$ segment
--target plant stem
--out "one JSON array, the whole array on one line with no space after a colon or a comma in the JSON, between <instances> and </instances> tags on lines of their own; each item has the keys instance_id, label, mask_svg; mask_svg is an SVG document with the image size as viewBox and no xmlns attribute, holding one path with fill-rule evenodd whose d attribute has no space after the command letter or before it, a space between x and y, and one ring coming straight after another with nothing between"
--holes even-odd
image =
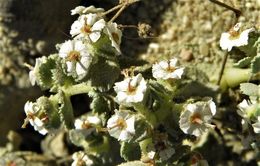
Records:
<instances>
[{"instance_id":1,"label":"plant stem","mask_svg":"<svg viewBox=\"0 0 260 166\"><path fill-rule=\"evenodd\" d=\"M65 92L67 96L71 96L79 94L87 93L91 91L92 89L92 87L91 86L86 84L87 83L79 83L81 84L77 84L72 86L67 87L63 87L64 94Z\"/></svg>"},{"instance_id":2,"label":"plant stem","mask_svg":"<svg viewBox=\"0 0 260 166\"><path fill-rule=\"evenodd\" d=\"M103 13L102 12L102 16L106 15L122 7L124 4L120 4L110 9Z\"/></svg>"},{"instance_id":3,"label":"plant stem","mask_svg":"<svg viewBox=\"0 0 260 166\"><path fill-rule=\"evenodd\" d=\"M109 22L113 22L123 11L126 7L128 5L123 5L120 9L113 17Z\"/></svg>"},{"instance_id":4,"label":"plant stem","mask_svg":"<svg viewBox=\"0 0 260 166\"><path fill-rule=\"evenodd\" d=\"M237 18L240 17L241 13L241 11L224 3L217 0L208 0L216 4L225 8L234 12Z\"/></svg>"},{"instance_id":5,"label":"plant stem","mask_svg":"<svg viewBox=\"0 0 260 166\"><path fill-rule=\"evenodd\" d=\"M224 71L228 56L228 52L226 52L222 63L221 69L219 75L218 82L217 80L217 85L221 85L220 84Z\"/></svg>"}]
</instances>

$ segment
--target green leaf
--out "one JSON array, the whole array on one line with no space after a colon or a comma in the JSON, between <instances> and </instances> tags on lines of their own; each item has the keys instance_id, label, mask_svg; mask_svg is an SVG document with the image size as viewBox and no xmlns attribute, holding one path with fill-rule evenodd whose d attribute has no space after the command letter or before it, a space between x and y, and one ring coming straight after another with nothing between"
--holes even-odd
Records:
<instances>
[{"instance_id":1,"label":"green leaf","mask_svg":"<svg viewBox=\"0 0 260 166\"><path fill-rule=\"evenodd\" d=\"M147 164L146 164L141 161L132 161L130 162L123 163L121 164L117 166L147 166Z\"/></svg>"},{"instance_id":2,"label":"green leaf","mask_svg":"<svg viewBox=\"0 0 260 166\"><path fill-rule=\"evenodd\" d=\"M239 50L243 51L246 55L247 56L252 57L256 56L257 52L257 48L259 44L260 40L260 38L259 38L257 33L250 33L249 36L248 44L247 45L238 47Z\"/></svg>"},{"instance_id":3,"label":"green leaf","mask_svg":"<svg viewBox=\"0 0 260 166\"><path fill-rule=\"evenodd\" d=\"M251 65L252 73L255 74L259 72L260 72L260 53L256 56L255 56L251 63Z\"/></svg>"},{"instance_id":4,"label":"green leaf","mask_svg":"<svg viewBox=\"0 0 260 166\"><path fill-rule=\"evenodd\" d=\"M253 58L251 57L246 57L240 60L232 66L235 66L233 67L243 68L248 67L250 65L251 61Z\"/></svg>"},{"instance_id":5,"label":"green leaf","mask_svg":"<svg viewBox=\"0 0 260 166\"><path fill-rule=\"evenodd\" d=\"M111 108L110 110L110 101L106 98L105 97L100 95L96 93L93 97L93 99L90 105L91 110L92 108L93 113L95 113L99 114L99 115L103 113L107 113L110 112Z\"/></svg>"},{"instance_id":6,"label":"green leaf","mask_svg":"<svg viewBox=\"0 0 260 166\"><path fill-rule=\"evenodd\" d=\"M184 73L184 78L187 78L193 81L197 81L197 82L205 84L209 82L209 79L204 71L198 69L194 67L186 67Z\"/></svg>"},{"instance_id":7,"label":"green leaf","mask_svg":"<svg viewBox=\"0 0 260 166\"><path fill-rule=\"evenodd\" d=\"M111 58L113 58L118 55L115 54L118 54L115 48L111 45L111 41L107 35L102 34L98 41L89 45L89 49L91 53L95 56L104 57L109 59Z\"/></svg>"},{"instance_id":8,"label":"green leaf","mask_svg":"<svg viewBox=\"0 0 260 166\"><path fill-rule=\"evenodd\" d=\"M168 89L164 88L167 86L165 82L162 82L158 83L157 81L151 80L150 79L149 84L151 90L151 94L154 99L160 101L171 100L172 96L172 91L171 93Z\"/></svg>"},{"instance_id":9,"label":"green leaf","mask_svg":"<svg viewBox=\"0 0 260 166\"><path fill-rule=\"evenodd\" d=\"M241 90L243 94L250 96L260 96L260 90L259 86L256 85L251 83L241 83L240 86L240 90Z\"/></svg>"},{"instance_id":10,"label":"green leaf","mask_svg":"<svg viewBox=\"0 0 260 166\"><path fill-rule=\"evenodd\" d=\"M40 63L36 73L35 73L37 81L37 82L42 89L48 89L52 87L53 85L52 73L51 70L56 68L56 63L54 59L50 57L51 58L42 57L42 62Z\"/></svg>"},{"instance_id":11,"label":"green leaf","mask_svg":"<svg viewBox=\"0 0 260 166\"><path fill-rule=\"evenodd\" d=\"M99 153L106 152L109 150L109 146L108 139L107 137L101 135L97 135L94 128L86 130L76 130L74 129L69 131L69 138L72 143L77 146L80 147L84 148L86 151L91 152Z\"/></svg>"},{"instance_id":12,"label":"green leaf","mask_svg":"<svg viewBox=\"0 0 260 166\"><path fill-rule=\"evenodd\" d=\"M126 161L137 160L141 158L141 154L140 147L138 143L134 143L122 142L120 150L120 156L126 160Z\"/></svg>"},{"instance_id":13,"label":"green leaf","mask_svg":"<svg viewBox=\"0 0 260 166\"><path fill-rule=\"evenodd\" d=\"M151 126L147 123L147 121L142 118L137 118L135 122L135 132L136 130L134 137L130 140L134 142L139 142L147 138L148 136L149 130L151 130Z\"/></svg>"},{"instance_id":14,"label":"green leaf","mask_svg":"<svg viewBox=\"0 0 260 166\"><path fill-rule=\"evenodd\" d=\"M70 130L69 133L69 138L71 142L75 145L79 147L88 147L88 143L85 139L85 137L84 133L78 130Z\"/></svg>"},{"instance_id":15,"label":"green leaf","mask_svg":"<svg viewBox=\"0 0 260 166\"><path fill-rule=\"evenodd\" d=\"M106 91L110 89L113 85L115 81L118 77L120 73L120 69L117 63L117 62L111 60L107 60L103 58L99 57L99 59L97 63L92 65L90 68L89 73L89 78L91 85L97 88L101 91Z\"/></svg>"}]
</instances>

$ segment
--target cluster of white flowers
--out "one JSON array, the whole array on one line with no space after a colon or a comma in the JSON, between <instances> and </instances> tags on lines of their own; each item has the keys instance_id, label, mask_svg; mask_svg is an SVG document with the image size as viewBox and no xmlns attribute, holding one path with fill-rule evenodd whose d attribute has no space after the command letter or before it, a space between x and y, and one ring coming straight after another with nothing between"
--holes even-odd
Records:
<instances>
[{"instance_id":1,"label":"cluster of white flowers","mask_svg":"<svg viewBox=\"0 0 260 166\"><path fill-rule=\"evenodd\" d=\"M137 75L132 77L128 77L123 80L123 81L115 83L114 89L116 92L117 93L116 100L119 104L127 105L133 103L138 103L143 101L147 88L147 84L145 80L140 73Z\"/></svg>"},{"instance_id":2,"label":"cluster of white flowers","mask_svg":"<svg viewBox=\"0 0 260 166\"><path fill-rule=\"evenodd\" d=\"M45 127L45 124L47 120L48 122L48 118L47 114L43 113L40 112L40 109L37 104L29 101L28 100L24 106L24 110L26 114L27 118L32 126L33 126L35 130L39 132L40 134L44 135L48 133L48 131Z\"/></svg>"},{"instance_id":3,"label":"cluster of white flowers","mask_svg":"<svg viewBox=\"0 0 260 166\"><path fill-rule=\"evenodd\" d=\"M211 100L207 101L209 102L197 102L192 104L188 104L186 108L182 113L180 117L180 122L179 120L180 127L181 129L184 133L193 135L198 136L202 135L204 132L208 130L208 128L212 127L214 126L210 124L211 122L212 117L216 114L216 107L215 103Z\"/></svg>"},{"instance_id":4,"label":"cluster of white flowers","mask_svg":"<svg viewBox=\"0 0 260 166\"><path fill-rule=\"evenodd\" d=\"M251 124L251 122L250 118L255 112L259 104L258 104L256 100L245 100L245 99L240 103L238 104L238 108L237 112L242 118L243 116L242 123L242 124L246 123ZM255 133L259 134L260 132L260 115L258 115L255 120L255 123L252 124L253 129Z\"/></svg>"},{"instance_id":5,"label":"cluster of white flowers","mask_svg":"<svg viewBox=\"0 0 260 166\"><path fill-rule=\"evenodd\" d=\"M73 161L71 165L72 166L90 166L94 164L93 160L90 159L87 154L82 151L77 152L73 153L72 157Z\"/></svg>"},{"instance_id":6,"label":"cluster of white flowers","mask_svg":"<svg viewBox=\"0 0 260 166\"><path fill-rule=\"evenodd\" d=\"M96 8L93 6L87 7L79 6L72 10L72 15L78 14L80 15L76 21L72 24L71 28L70 33L74 39L66 42L60 45L59 56L66 60L67 71L69 74L76 73L76 76L79 80L83 78L87 75L89 67L91 63L93 58L89 51L88 44L96 43L100 39L102 35L107 35L111 42L111 46L115 48L116 55L121 53L120 48L122 33L118 27L116 23L107 22L101 17L101 13L105 11L101 8Z\"/></svg>"},{"instance_id":7,"label":"cluster of white flowers","mask_svg":"<svg viewBox=\"0 0 260 166\"><path fill-rule=\"evenodd\" d=\"M241 23L237 23L236 25L229 30L229 32L226 32L222 33L220 40L220 46L222 49L223 50L232 51L230 50L234 47L238 47L248 45L249 33L254 31L255 29L253 28L247 29L241 32L240 31L241 25L242 25Z\"/></svg>"},{"instance_id":8,"label":"cluster of white flowers","mask_svg":"<svg viewBox=\"0 0 260 166\"><path fill-rule=\"evenodd\" d=\"M116 138L120 141L129 141L135 134L135 117L134 115L130 115L128 112L121 110L120 111L116 110L115 109L115 114L108 120L107 125L108 131L110 135Z\"/></svg>"},{"instance_id":9,"label":"cluster of white flowers","mask_svg":"<svg viewBox=\"0 0 260 166\"><path fill-rule=\"evenodd\" d=\"M182 75L184 71L184 67L179 67L178 64L178 59L174 58L173 59L166 61L162 61L153 65L152 68L152 73L154 78L159 79L167 80L168 79L181 79Z\"/></svg>"}]
</instances>

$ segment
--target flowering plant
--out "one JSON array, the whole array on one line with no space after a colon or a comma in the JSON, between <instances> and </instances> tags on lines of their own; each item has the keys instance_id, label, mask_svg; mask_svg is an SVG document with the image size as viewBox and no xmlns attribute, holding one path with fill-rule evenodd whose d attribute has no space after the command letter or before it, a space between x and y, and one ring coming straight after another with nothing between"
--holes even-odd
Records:
<instances>
[{"instance_id":1,"label":"flowering plant","mask_svg":"<svg viewBox=\"0 0 260 166\"><path fill-rule=\"evenodd\" d=\"M197 151L202 144L206 144L205 138L218 137L223 137L222 123L219 123L219 116L225 112L221 101L224 93L233 88L240 86L240 94L244 95L241 103L234 106L240 119L243 133L250 133L253 139L246 142L259 151L260 115L260 89L258 84L260 68L260 35L256 28L244 28L242 23L235 24L228 32L224 32L220 37L220 48L228 54L236 54L237 49L243 53L243 57L235 58L224 70L219 80L219 85L215 85L197 68L186 64L176 55L159 58L152 62L145 61L140 65L137 60L130 58L123 54L122 44L125 25L116 24L115 20L126 7L139 0L122 0L118 5L111 9L106 11L102 8L78 6L71 11L71 15L78 15L77 20L72 23L70 31L71 39L57 45L57 52L48 56L37 57L34 67L30 66L29 76L32 87L36 85L46 92L46 96L41 96L35 102L27 101L24 106L25 117L23 128L30 124L36 132L46 136L64 134L63 141L72 147L67 156L68 160L63 163L74 166L111 165L127 166L202 165L209 165L205 157ZM72 98L79 95L84 95L89 97L91 101L84 103L86 107L84 113L79 113ZM143 24L136 26L141 34L147 37L149 28ZM119 10L112 18L108 19L109 14L115 10ZM130 66L125 62L132 61ZM251 81L255 83L244 83Z\"/></svg>"}]
</instances>

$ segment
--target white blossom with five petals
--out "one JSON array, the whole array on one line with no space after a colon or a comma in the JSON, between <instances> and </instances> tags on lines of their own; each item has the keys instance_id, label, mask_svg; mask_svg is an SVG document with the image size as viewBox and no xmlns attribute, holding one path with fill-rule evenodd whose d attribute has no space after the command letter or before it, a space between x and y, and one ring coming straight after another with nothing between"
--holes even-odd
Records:
<instances>
[{"instance_id":1,"label":"white blossom with five petals","mask_svg":"<svg viewBox=\"0 0 260 166\"><path fill-rule=\"evenodd\" d=\"M152 70L153 77L157 79L165 79L163 80L172 79L181 79L182 75L184 71L184 67L179 67L178 64L178 60L175 58L172 59L167 61L162 61L153 65Z\"/></svg>"},{"instance_id":2,"label":"white blossom with five petals","mask_svg":"<svg viewBox=\"0 0 260 166\"><path fill-rule=\"evenodd\" d=\"M223 50L232 51L230 50L234 47L238 47L248 45L249 33L254 31L255 29L253 28L247 29L241 32L240 33L241 23L237 23L234 27L231 28L229 32L226 32L222 33L220 40L220 46L222 49Z\"/></svg>"},{"instance_id":3,"label":"white blossom with five petals","mask_svg":"<svg viewBox=\"0 0 260 166\"><path fill-rule=\"evenodd\" d=\"M128 104L142 102L144 98L147 87L145 79L143 78L141 74L139 74L133 77L128 77L123 80L123 81L115 83L114 89L116 92L117 93L116 100L119 104L123 104L128 105Z\"/></svg>"},{"instance_id":4,"label":"white blossom with five petals","mask_svg":"<svg viewBox=\"0 0 260 166\"><path fill-rule=\"evenodd\" d=\"M181 114L179 123L181 129L184 133L193 135L198 136L202 135L205 132L210 128L214 126L210 124L212 118L216 113L216 107L215 103L211 100L207 101L209 102L198 102L190 104L187 105L185 110Z\"/></svg>"},{"instance_id":5,"label":"white blossom with five petals","mask_svg":"<svg viewBox=\"0 0 260 166\"><path fill-rule=\"evenodd\" d=\"M115 114L108 120L107 125L108 131L110 135L116 138L120 141L129 141L135 134L135 117L127 112L125 111L121 111L115 110Z\"/></svg>"},{"instance_id":6,"label":"white blossom with five petals","mask_svg":"<svg viewBox=\"0 0 260 166\"><path fill-rule=\"evenodd\" d=\"M92 42L96 43L101 36L101 33L103 29L106 25L106 23L104 19L102 19L96 14L88 13L90 14L82 15L73 23L71 27L70 34L78 39L88 39Z\"/></svg>"},{"instance_id":7,"label":"white blossom with five petals","mask_svg":"<svg viewBox=\"0 0 260 166\"><path fill-rule=\"evenodd\" d=\"M67 72L70 73L74 73L75 71L77 76L80 80L81 79L87 74L88 70L89 67L92 61L92 57L89 53L87 47L82 41L74 40L69 40L67 41L61 45L59 52L59 56L62 58L66 59Z\"/></svg>"}]
</instances>

